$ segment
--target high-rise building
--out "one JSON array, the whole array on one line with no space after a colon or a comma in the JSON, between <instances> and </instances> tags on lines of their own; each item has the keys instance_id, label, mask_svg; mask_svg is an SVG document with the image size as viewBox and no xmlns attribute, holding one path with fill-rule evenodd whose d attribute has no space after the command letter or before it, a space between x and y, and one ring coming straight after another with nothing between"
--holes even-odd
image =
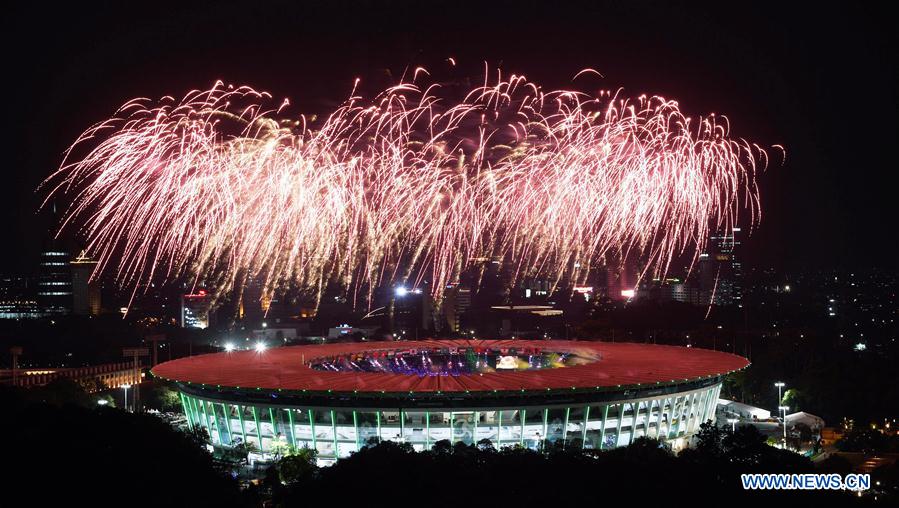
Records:
<instances>
[{"instance_id":1,"label":"high-rise building","mask_svg":"<svg viewBox=\"0 0 899 508\"><path fill-rule=\"evenodd\" d=\"M738 237L741 228L734 228L729 232L720 233L710 237L707 252L700 255L700 288L703 294L704 303L711 303L717 305L739 305L742 301L742 266L735 254L736 249L740 244Z\"/></svg>"},{"instance_id":2,"label":"high-rise building","mask_svg":"<svg viewBox=\"0 0 899 508\"><path fill-rule=\"evenodd\" d=\"M212 296L206 290L200 290L193 294L183 294L181 300L181 327L186 328L207 329L210 324L210 310L212 302Z\"/></svg>"},{"instance_id":3,"label":"high-rise building","mask_svg":"<svg viewBox=\"0 0 899 508\"><path fill-rule=\"evenodd\" d=\"M97 266L97 261L89 258L83 250L78 257L70 262L70 267L72 279L72 293L73 297L72 312L76 315L98 315L101 311L101 293L99 283L91 278Z\"/></svg>"},{"instance_id":4,"label":"high-rise building","mask_svg":"<svg viewBox=\"0 0 899 508\"><path fill-rule=\"evenodd\" d=\"M421 333L429 332L435 330L435 321L433 300L426 287L409 289L404 286L398 286L394 288L392 297L388 309L390 328L395 334L402 334L408 337L417 337Z\"/></svg>"},{"instance_id":5,"label":"high-rise building","mask_svg":"<svg viewBox=\"0 0 899 508\"><path fill-rule=\"evenodd\" d=\"M461 320L462 316L471 306L471 289L462 284L456 283L448 286L444 294L443 301L440 311L443 316L443 320L452 332L459 332L461 328Z\"/></svg>"},{"instance_id":6,"label":"high-rise building","mask_svg":"<svg viewBox=\"0 0 899 508\"><path fill-rule=\"evenodd\" d=\"M69 314L72 309L72 280L70 270L68 252L57 248L52 248L41 253L39 269L37 299L39 307L46 313L52 315Z\"/></svg>"}]
</instances>

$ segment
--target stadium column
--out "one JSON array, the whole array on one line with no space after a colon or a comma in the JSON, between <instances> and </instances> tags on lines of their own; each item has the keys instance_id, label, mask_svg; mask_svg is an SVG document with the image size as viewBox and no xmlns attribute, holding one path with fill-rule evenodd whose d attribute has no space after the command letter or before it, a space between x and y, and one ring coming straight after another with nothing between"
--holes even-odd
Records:
<instances>
[{"instance_id":1,"label":"stadium column","mask_svg":"<svg viewBox=\"0 0 899 508\"><path fill-rule=\"evenodd\" d=\"M584 417L582 433L582 449L585 449L586 445L587 430L587 426L589 421L589 417L590 407L588 404L584 409Z\"/></svg>"},{"instance_id":2,"label":"stadium column","mask_svg":"<svg viewBox=\"0 0 899 508\"><path fill-rule=\"evenodd\" d=\"M638 418L639 416L640 403L641 402L637 401L632 404L632 412L631 427L631 431L629 436L628 445L632 444L635 438Z\"/></svg>"},{"instance_id":3,"label":"stadium column","mask_svg":"<svg viewBox=\"0 0 899 508\"><path fill-rule=\"evenodd\" d=\"M502 434L502 411L497 411L498 418L497 433L497 449L500 449L502 446L502 438L501 440Z\"/></svg>"},{"instance_id":4,"label":"stadium column","mask_svg":"<svg viewBox=\"0 0 899 508\"><path fill-rule=\"evenodd\" d=\"M263 451L263 443L261 431L260 421L258 416L258 412L256 406L250 406L252 414L254 419L257 436L259 452L262 453Z\"/></svg>"},{"instance_id":5,"label":"stadium column","mask_svg":"<svg viewBox=\"0 0 899 508\"><path fill-rule=\"evenodd\" d=\"M707 404L708 396L707 390L703 390L700 394L700 401L697 410L696 418L694 419L694 423L691 432L696 432L703 420L701 419L704 417Z\"/></svg>"},{"instance_id":6,"label":"stadium column","mask_svg":"<svg viewBox=\"0 0 899 508\"><path fill-rule=\"evenodd\" d=\"M288 408L286 409L288 416L288 420L290 427L290 431L289 433L292 445L295 450L297 449L296 430L293 413L293 409ZM355 410L354 412L354 423L355 421Z\"/></svg>"},{"instance_id":7,"label":"stadium column","mask_svg":"<svg viewBox=\"0 0 899 508\"><path fill-rule=\"evenodd\" d=\"M644 419L644 437L649 437L649 432L653 402L652 398L644 402L646 406L646 413Z\"/></svg>"},{"instance_id":8,"label":"stadium column","mask_svg":"<svg viewBox=\"0 0 899 508\"><path fill-rule=\"evenodd\" d=\"M565 411L565 415L563 423L563 440L562 445L564 449L567 444L567 435L570 412L570 407L566 407Z\"/></svg>"},{"instance_id":9,"label":"stadium column","mask_svg":"<svg viewBox=\"0 0 899 508\"><path fill-rule=\"evenodd\" d=\"M430 450L430 412L425 411L425 439L426 441L425 446L425 450Z\"/></svg>"},{"instance_id":10,"label":"stadium column","mask_svg":"<svg viewBox=\"0 0 899 508\"><path fill-rule=\"evenodd\" d=\"M480 412L478 411L474 411L473 413L474 423L474 427L472 439L475 445L477 445L477 433L480 416Z\"/></svg>"},{"instance_id":11,"label":"stadium column","mask_svg":"<svg viewBox=\"0 0 899 508\"><path fill-rule=\"evenodd\" d=\"M194 427L192 420L185 397L184 393L179 392L180 400L181 398L182 405L188 425L189 429L193 431Z\"/></svg>"},{"instance_id":12,"label":"stadium column","mask_svg":"<svg viewBox=\"0 0 899 508\"><path fill-rule=\"evenodd\" d=\"M193 415L194 421L196 426L203 427L203 423L200 419L199 412L196 399L192 397L187 397L188 403L189 408L190 408Z\"/></svg>"},{"instance_id":13,"label":"stadium column","mask_svg":"<svg viewBox=\"0 0 899 508\"><path fill-rule=\"evenodd\" d=\"M695 394L694 405L691 411L691 418L688 427L687 432L691 432L695 431L696 426L696 422L699 416L700 411L702 410L703 394L700 390Z\"/></svg>"},{"instance_id":14,"label":"stadium column","mask_svg":"<svg viewBox=\"0 0 899 508\"><path fill-rule=\"evenodd\" d=\"M675 425L673 438L677 438L680 433L681 428L683 419L686 413L685 409L688 403L690 395L685 395L682 400L677 413L677 424Z\"/></svg>"},{"instance_id":15,"label":"stadium column","mask_svg":"<svg viewBox=\"0 0 899 508\"><path fill-rule=\"evenodd\" d=\"M548 429L548 408L543 409L543 430L541 438L541 450L545 450L545 446Z\"/></svg>"},{"instance_id":16,"label":"stadium column","mask_svg":"<svg viewBox=\"0 0 899 508\"><path fill-rule=\"evenodd\" d=\"M381 411L376 411L377 436L379 444L382 440L381 425Z\"/></svg>"},{"instance_id":17,"label":"stadium column","mask_svg":"<svg viewBox=\"0 0 899 508\"><path fill-rule=\"evenodd\" d=\"M675 396L672 403L671 410L669 414L669 422L667 431L666 435L666 439L670 439L674 430L674 419L677 418L678 413L679 409L679 396Z\"/></svg>"},{"instance_id":18,"label":"stadium column","mask_svg":"<svg viewBox=\"0 0 899 508\"><path fill-rule=\"evenodd\" d=\"M201 406L202 411L204 422L205 420L207 430L211 441L212 439L212 424L208 416L206 405L206 401L197 399Z\"/></svg>"},{"instance_id":19,"label":"stadium column","mask_svg":"<svg viewBox=\"0 0 899 508\"><path fill-rule=\"evenodd\" d=\"M353 410L352 414L356 445L356 452L361 448L360 441L358 426L358 420L357 411Z\"/></svg>"},{"instance_id":20,"label":"stadium column","mask_svg":"<svg viewBox=\"0 0 899 508\"><path fill-rule=\"evenodd\" d=\"M708 389L701 391L701 397L697 415L694 424L693 429L694 433L705 420L704 419L707 413L708 403L710 398Z\"/></svg>"},{"instance_id":21,"label":"stadium column","mask_svg":"<svg viewBox=\"0 0 899 508\"><path fill-rule=\"evenodd\" d=\"M699 418L704 407L705 397L704 391L699 391L696 396L695 407L688 422L686 433L690 433L694 431L696 426L696 423Z\"/></svg>"},{"instance_id":22,"label":"stadium column","mask_svg":"<svg viewBox=\"0 0 899 508\"><path fill-rule=\"evenodd\" d=\"M661 420L662 412L661 399L652 399L649 404L649 416L647 425L646 430L646 435L651 437L651 429L653 421L653 411L658 408L658 414L656 418L656 431L653 437L658 438L658 431Z\"/></svg>"},{"instance_id":23,"label":"stadium column","mask_svg":"<svg viewBox=\"0 0 899 508\"><path fill-rule=\"evenodd\" d=\"M715 392L715 387L711 387L708 391L708 400L703 424L704 423L711 420L714 420L715 410L717 403Z\"/></svg>"},{"instance_id":24,"label":"stadium column","mask_svg":"<svg viewBox=\"0 0 899 508\"><path fill-rule=\"evenodd\" d=\"M339 453L337 437L336 419L335 410L330 410L331 423L332 427L333 452L335 460L339 457Z\"/></svg>"},{"instance_id":25,"label":"stadium column","mask_svg":"<svg viewBox=\"0 0 899 508\"><path fill-rule=\"evenodd\" d=\"M603 411L601 423L600 442L600 450L602 450L605 446L606 425L608 414L609 409L609 405L607 404L603 406Z\"/></svg>"},{"instance_id":26,"label":"stadium column","mask_svg":"<svg viewBox=\"0 0 899 508\"><path fill-rule=\"evenodd\" d=\"M617 425L615 441L615 448L617 448L620 441L620 436L625 410L625 403L618 404L619 408L617 421Z\"/></svg>"},{"instance_id":27,"label":"stadium column","mask_svg":"<svg viewBox=\"0 0 899 508\"><path fill-rule=\"evenodd\" d=\"M224 403L220 403L223 413L223 419L228 439L228 445L233 445L233 438L231 434L230 417L230 411L226 407Z\"/></svg>"},{"instance_id":28,"label":"stadium column","mask_svg":"<svg viewBox=\"0 0 899 508\"><path fill-rule=\"evenodd\" d=\"M714 420L715 411L717 404L717 400L715 392L715 387L710 387L708 395L708 402L705 417L703 423L710 420Z\"/></svg>"},{"instance_id":29,"label":"stadium column","mask_svg":"<svg viewBox=\"0 0 899 508\"><path fill-rule=\"evenodd\" d=\"M524 448L525 421L526 419L526 409L519 409L520 425L520 433L519 446Z\"/></svg>"},{"instance_id":30,"label":"stadium column","mask_svg":"<svg viewBox=\"0 0 899 508\"><path fill-rule=\"evenodd\" d=\"M690 400L687 411L685 413L684 433L686 434L688 429L689 429L695 412L696 401L698 396L698 393L694 391L690 396Z\"/></svg>"},{"instance_id":31,"label":"stadium column","mask_svg":"<svg viewBox=\"0 0 899 508\"><path fill-rule=\"evenodd\" d=\"M243 414L245 410L245 406L236 405L238 417L240 425L242 438L244 444L247 445L247 440L244 421L243 418Z\"/></svg>"},{"instance_id":32,"label":"stadium column","mask_svg":"<svg viewBox=\"0 0 899 508\"><path fill-rule=\"evenodd\" d=\"M718 407L717 406L718 402L718 397L722 396L721 395L721 385L719 384L715 389L715 404L712 408ZM712 411L712 415L714 415L715 414L714 409Z\"/></svg>"},{"instance_id":33,"label":"stadium column","mask_svg":"<svg viewBox=\"0 0 899 508\"><path fill-rule=\"evenodd\" d=\"M272 432L273 441L274 440L280 441L280 436L281 434L276 424L273 409L272 407L269 407L268 410Z\"/></svg>"},{"instance_id":34,"label":"stadium column","mask_svg":"<svg viewBox=\"0 0 899 508\"><path fill-rule=\"evenodd\" d=\"M675 438L679 437L681 430L683 426L683 421L687 416L691 399L691 394L684 395L678 415L678 422L675 429Z\"/></svg>"},{"instance_id":35,"label":"stadium column","mask_svg":"<svg viewBox=\"0 0 899 508\"><path fill-rule=\"evenodd\" d=\"M313 450L317 451L317 446L315 428L313 409L308 409L308 417L310 425L311 437Z\"/></svg>"},{"instance_id":36,"label":"stadium column","mask_svg":"<svg viewBox=\"0 0 899 508\"><path fill-rule=\"evenodd\" d=\"M659 420L657 426L657 439L664 440L666 437L670 427L671 417L671 398L665 397L660 400L660 409ZM665 417L665 434L662 433L662 421L664 415ZM666 406L668 408L667 413L665 410Z\"/></svg>"}]
</instances>

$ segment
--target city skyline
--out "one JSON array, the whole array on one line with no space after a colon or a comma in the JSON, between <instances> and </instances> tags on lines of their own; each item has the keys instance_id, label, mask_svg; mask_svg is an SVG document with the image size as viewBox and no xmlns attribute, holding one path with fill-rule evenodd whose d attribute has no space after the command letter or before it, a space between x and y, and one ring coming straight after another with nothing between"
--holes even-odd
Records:
<instances>
[{"instance_id":1,"label":"city skyline","mask_svg":"<svg viewBox=\"0 0 899 508\"><path fill-rule=\"evenodd\" d=\"M775 162L760 178L763 217L755 232L744 224L744 262L747 267L892 267L896 256L876 257L865 241L880 234L877 218L890 216L886 186L877 185L877 169L886 163L881 151L856 149L863 134L872 145L895 137L895 126L884 112L896 107L895 87L888 87L891 64L877 47L886 47L890 34L867 30L854 36L848 31L866 21L877 22L861 10L849 10L834 41L827 30L838 22L834 13L824 11L808 13L798 8L779 9L772 20L763 10L734 18L721 11L703 11L654 5L661 21L645 20L646 28L629 19L630 7L612 7L609 15L624 20L619 26L598 25L590 38L585 32L593 26L585 19L574 23L585 30L569 30L548 21L546 37L566 40L565 56L560 58L551 46L515 40L516 29L537 20L525 10L515 13L518 21L486 31L471 27L465 45L446 36L453 23L443 22L428 34L378 33L378 45L367 44L375 35L367 24L349 19L340 41L327 36L331 9L319 5L309 14L321 20L288 37L268 26L242 29L222 11L208 14L226 18L207 26L235 27L234 33L205 27L207 38L187 53L176 50L197 36L162 19L137 21L132 58L119 58L121 49L100 42L121 27L63 48L52 35L42 42L48 45L28 58L23 52L15 58L25 68L34 68L25 81L6 82L7 94L26 98L12 107L31 103L42 111L3 138L5 142L29 147L15 162L2 204L6 216L32 217L26 222L14 221L11 233L20 245L14 256L4 251L6 272L28 273L53 222L35 211L41 197L36 185L59 164L63 151L83 126L111 114L122 101L133 96L158 96L221 80L257 83L276 97L293 97L295 111L314 114L340 101L356 77L369 92L417 65L433 68L450 56L458 62L457 77L477 79L486 61L509 73L520 72L550 87L566 87L579 70L592 66L604 75L598 87L622 87L627 94L658 93L679 99L692 116L724 111L735 126L734 136L750 137L764 146L785 145L786 162ZM842 95L860 87L876 87L867 92L881 105L856 111L838 107ZM238 33L252 35L253 46L241 49L242 59L217 54L213 40L225 44ZM319 41L317 52L298 69L291 63L289 39L292 44ZM395 29L431 15L427 10L386 17L380 26ZM68 14L88 25L102 22L104 14L76 11ZM251 14L276 25L275 11L245 7ZM87 67L112 64L111 79L96 79L104 73L85 73ZM703 52L693 51L705 43L698 33L708 33L717 43ZM50 17L47 23L58 23L60 35L69 29L62 18ZM161 78L167 69L183 69L172 80ZM82 67L52 65L61 57ZM161 40L154 34L161 25L171 37ZM865 70L856 76L831 62L835 59L848 69ZM196 11L182 6L186 19L194 19ZM547 20L562 19L564 12L549 13ZM40 121L52 112L57 113L49 125ZM55 75L43 74L42 68L57 68ZM159 70L137 75L136 68ZM796 30L778 30L792 22ZM113 7L105 16L122 14ZM713 22L727 17L726 26ZM601 12L580 6L585 13Z\"/></svg>"}]
</instances>

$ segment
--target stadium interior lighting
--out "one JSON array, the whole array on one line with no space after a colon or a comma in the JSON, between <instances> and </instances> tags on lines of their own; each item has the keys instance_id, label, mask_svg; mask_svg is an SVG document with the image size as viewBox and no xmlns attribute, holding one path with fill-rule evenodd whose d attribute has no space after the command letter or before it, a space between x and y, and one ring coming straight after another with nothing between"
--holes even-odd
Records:
<instances>
[{"instance_id":1,"label":"stadium interior lighting","mask_svg":"<svg viewBox=\"0 0 899 508\"><path fill-rule=\"evenodd\" d=\"M395 289L395 294L397 297L401 297L406 296L409 292L407 288L400 286Z\"/></svg>"},{"instance_id":2,"label":"stadium interior lighting","mask_svg":"<svg viewBox=\"0 0 899 508\"><path fill-rule=\"evenodd\" d=\"M182 396L189 425L209 430L213 446L228 448L255 436L262 455L275 454L286 440L290 445L321 450L315 461L327 466L356 451L371 437L412 444L415 449L427 450L443 439L472 445L487 439L495 448L518 447L539 450L554 444L601 450L624 446L645 435L665 441L677 449L698 432L700 424L711 418L725 376L748 366L746 358L707 350L648 345L532 340L426 340L376 347L361 343L352 343L273 347L263 355L250 350L171 360L153 367L153 375L174 383ZM232 413L234 406L244 407L271 422L282 415L295 434L262 424L251 433L240 427L241 412ZM213 421L189 409L198 401L213 401L229 415L222 427L242 430L218 433ZM636 416L636 431L606 416L611 411L617 414L627 411ZM313 426L326 417L334 439L321 440ZM579 410L580 432L569 432L562 422ZM464 435L454 430L469 424L471 431ZM689 400L706 401L690 409ZM641 385L628 384L639 378Z\"/></svg>"},{"instance_id":3,"label":"stadium interior lighting","mask_svg":"<svg viewBox=\"0 0 899 508\"><path fill-rule=\"evenodd\" d=\"M267 348L266 344L263 342L258 342L255 344L255 348L256 352L262 352L266 350Z\"/></svg>"},{"instance_id":4,"label":"stadium interior lighting","mask_svg":"<svg viewBox=\"0 0 899 508\"><path fill-rule=\"evenodd\" d=\"M226 343L228 344L225 344L224 348L226 352L230 352L234 351L235 348L234 344L230 343Z\"/></svg>"}]
</instances>

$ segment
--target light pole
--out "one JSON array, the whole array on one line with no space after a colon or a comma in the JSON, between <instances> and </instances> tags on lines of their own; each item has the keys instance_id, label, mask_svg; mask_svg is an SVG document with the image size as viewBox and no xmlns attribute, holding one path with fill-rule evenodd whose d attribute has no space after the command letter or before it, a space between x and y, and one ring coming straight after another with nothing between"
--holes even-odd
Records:
<instances>
[{"instance_id":1,"label":"light pole","mask_svg":"<svg viewBox=\"0 0 899 508\"><path fill-rule=\"evenodd\" d=\"M779 408L782 412L783 416L783 430L784 428L783 437L783 448L786 449L787 439L786 416L786 412L790 407L781 405Z\"/></svg>"},{"instance_id":2,"label":"light pole","mask_svg":"<svg viewBox=\"0 0 899 508\"><path fill-rule=\"evenodd\" d=\"M782 404L782 389L785 385L785 383L783 382L777 381L779 382L774 383L778 390L778 405Z\"/></svg>"},{"instance_id":3,"label":"light pole","mask_svg":"<svg viewBox=\"0 0 899 508\"><path fill-rule=\"evenodd\" d=\"M735 424L740 420L736 418L728 418L727 421L732 424L732 432L735 432Z\"/></svg>"},{"instance_id":4,"label":"light pole","mask_svg":"<svg viewBox=\"0 0 899 508\"><path fill-rule=\"evenodd\" d=\"M124 384L120 386L124 389L124 404L123 406L124 410L128 411L127 400L127 393L128 389L132 386L129 384Z\"/></svg>"}]
</instances>

